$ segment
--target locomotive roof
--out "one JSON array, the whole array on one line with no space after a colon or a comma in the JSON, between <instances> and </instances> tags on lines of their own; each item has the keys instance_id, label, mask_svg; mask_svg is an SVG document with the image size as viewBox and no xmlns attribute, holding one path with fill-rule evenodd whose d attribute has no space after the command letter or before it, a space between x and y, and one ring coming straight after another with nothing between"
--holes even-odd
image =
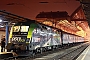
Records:
<instances>
[{"instance_id":1,"label":"locomotive roof","mask_svg":"<svg viewBox=\"0 0 90 60\"><path fill-rule=\"evenodd\" d=\"M30 25L31 23L40 24L42 27L43 25L43 28L49 27L55 29L59 32L63 32L64 33L73 35L78 36L78 35L73 34L65 32L60 29L56 28L55 27L46 25L36 21L37 20L29 20L25 22L24 22L19 22L14 25L20 25L20 23L22 23L22 25ZM81 36L80 35L80 37L81 37Z\"/></svg>"},{"instance_id":2,"label":"locomotive roof","mask_svg":"<svg viewBox=\"0 0 90 60\"><path fill-rule=\"evenodd\" d=\"M37 21L33 20L29 20L24 22L19 22L14 25L22 25L20 24L25 25L30 25L31 23L35 23Z\"/></svg>"}]
</instances>

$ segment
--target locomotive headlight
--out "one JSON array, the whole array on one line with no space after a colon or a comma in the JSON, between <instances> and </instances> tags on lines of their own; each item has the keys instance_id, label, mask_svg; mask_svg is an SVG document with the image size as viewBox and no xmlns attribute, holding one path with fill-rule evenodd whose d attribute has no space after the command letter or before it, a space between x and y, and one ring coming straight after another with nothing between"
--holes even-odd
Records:
<instances>
[{"instance_id":1,"label":"locomotive headlight","mask_svg":"<svg viewBox=\"0 0 90 60\"><path fill-rule=\"evenodd\" d=\"M23 39L21 39L21 42L25 42L25 40Z\"/></svg>"}]
</instances>

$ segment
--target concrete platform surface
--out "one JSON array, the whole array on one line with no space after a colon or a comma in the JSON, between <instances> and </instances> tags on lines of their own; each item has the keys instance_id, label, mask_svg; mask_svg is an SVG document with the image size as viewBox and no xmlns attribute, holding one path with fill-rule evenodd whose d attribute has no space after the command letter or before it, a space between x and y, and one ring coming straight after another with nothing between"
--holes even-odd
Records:
<instances>
[{"instance_id":1,"label":"concrete platform surface","mask_svg":"<svg viewBox=\"0 0 90 60\"><path fill-rule=\"evenodd\" d=\"M82 54L75 60L90 60L90 44L83 52L84 53L80 53Z\"/></svg>"}]
</instances>

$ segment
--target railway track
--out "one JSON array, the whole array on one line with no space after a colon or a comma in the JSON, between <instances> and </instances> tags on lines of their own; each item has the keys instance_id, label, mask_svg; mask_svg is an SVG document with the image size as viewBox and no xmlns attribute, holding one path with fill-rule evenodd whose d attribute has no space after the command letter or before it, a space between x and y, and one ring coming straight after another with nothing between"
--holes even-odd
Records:
<instances>
[{"instance_id":1,"label":"railway track","mask_svg":"<svg viewBox=\"0 0 90 60\"><path fill-rule=\"evenodd\" d=\"M59 51L55 53L50 54L46 56L44 56L40 58L32 59L35 60L75 60L76 59L79 54L80 56L80 54L85 48L89 46L89 44L80 44L82 45L77 45L77 46L66 49Z\"/></svg>"},{"instance_id":2,"label":"railway track","mask_svg":"<svg viewBox=\"0 0 90 60\"><path fill-rule=\"evenodd\" d=\"M80 56L80 53L90 44L86 43L81 44L79 46L79 44L68 46L62 47L64 48L55 49L50 51L44 52L41 54L40 53L36 54L33 56L31 54L27 56L21 56L10 58L4 59L0 59L1 60L75 60L76 59L79 54Z\"/></svg>"}]
</instances>

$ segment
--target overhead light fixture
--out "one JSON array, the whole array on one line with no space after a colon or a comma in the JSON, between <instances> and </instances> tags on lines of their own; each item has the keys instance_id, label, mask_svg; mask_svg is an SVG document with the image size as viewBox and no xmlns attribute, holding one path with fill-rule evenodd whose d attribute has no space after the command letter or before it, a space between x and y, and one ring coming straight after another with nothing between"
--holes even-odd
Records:
<instances>
[{"instance_id":1,"label":"overhead light fixture","mask_svg":"<svg viewBox=\"0 0 90 60\"><path fill-rule=\"evenodd\" d=\"M0 26L0 27L4 27L5 26Z\"/></svg>"},{"instance_id":2,"label":"overhead light fixture","mask_svg":"<svg viewBox=\"0 0 90 60\"><path fill-rule=\"evenodd\" d=\"M0 19L0 22L2 22L2 19Z\"/></svg>"},{"instance_id":3,"label":"overhead light fixture","mask_svg":"<svg viewBox=\"0 0 90 60\"><path fill-rule=\"evenodd\" d=\"M5 4L8 5L15 5L15 3L7 3L9 4Z\"/></svg>"},{"instance_id":4,"label":"overhead light fixture","mask_svg":"<svg viewBox=\"0 0 90 60\"><path fill-rule=\"evenodd\" d=\"M16 23L11 23L14 24Z\"/></svg>"},{"instance_id":5,"label":"overhead light fixture","mask_svg":"<svg viewBox=\"0 0 90 60\"><path fill-rule=\"evenodd\" d=\"M9 22L7 21L2 21L5 22Z\"/></svg>"},{"instance_id":6,"label":"overhead light fixture","mask_svg":"<svg viewBox=\"0 0 90 60\"><path fill-rule=\"evenodd\" d=\"M41 2L38 3L48 3L50 2L43 1Z\"/></svg>"}]
</instances>

